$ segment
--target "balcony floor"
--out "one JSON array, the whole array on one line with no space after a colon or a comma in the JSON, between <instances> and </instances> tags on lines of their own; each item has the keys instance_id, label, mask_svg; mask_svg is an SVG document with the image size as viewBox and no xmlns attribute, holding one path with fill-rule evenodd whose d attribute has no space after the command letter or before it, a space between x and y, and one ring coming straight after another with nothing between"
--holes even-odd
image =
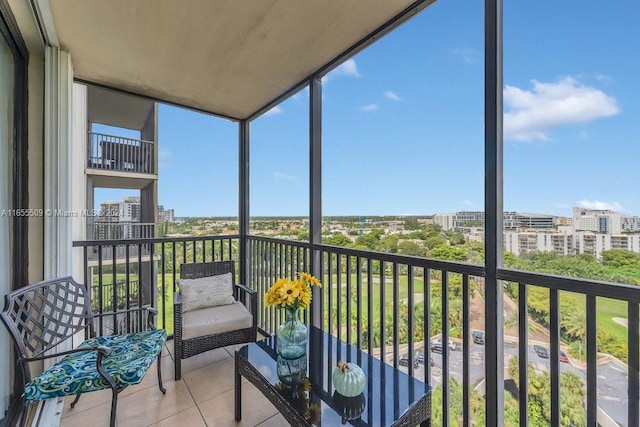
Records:
<instances>
[{"instance_id":1,"label":"balcony floor","mask_svg":"<svg viewBox=\"0 0 640 427\"><path fill-rule=\"evenodd\" d=\"M213 350L182 361L182 379L174 382L173 342L169 340L163 351L162 364L163 384L167 391L166 395L162 395L157 386L157 376L154 364L141 384L129 387L121 393L118 400L117 422L118 427L163 426L259 426L263 427L280 426L288 424L271 403L252 385L243 378L245 385L242 389L244 406L242 422L236 423L234 416L234 351L237 346ZM110 390L84 394L74 409L69 408L72 398L66 398L61 423L62 427L108 426L111 397Z\"/></svg>"}]
</instances>

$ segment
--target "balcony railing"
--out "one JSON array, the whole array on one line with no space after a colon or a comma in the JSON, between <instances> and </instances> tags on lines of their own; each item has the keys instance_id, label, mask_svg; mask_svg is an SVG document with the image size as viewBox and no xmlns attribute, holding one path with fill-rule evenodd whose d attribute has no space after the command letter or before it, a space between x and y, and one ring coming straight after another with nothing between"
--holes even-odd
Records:
<instances>
[{"instance_id":1,"label":"balcony railing","mask_svg":"<svg viewBox=\"0 0 640 427\"><path fill-rule=\"evenodd\" d=\"M147 174L155 174L155 142L120 137L90 132L88 135L87 152L88 156L88 168L124 172L131 172Z\"/></svg>"},{"instance_id":2,"label":"balcony railing","mask_svg":"<svg viewBox=\"0 0 640 427\"><path fill-rule=\"evenodd\" d=\"M325 331L435 386L442 397L437 409L442 425L449 425L450 416L455 416L463 426L479 421L477 398L499 391L483 390L485 357L483 345L473 344L472 332L484 323L484 267L475 265L398 255L254 236L247 237L247 284L258 291L258 326L267 333L273 333L282 320L282 312L264 304L263 295L278 277L293 277L297 272L317 270L324 285L317 295L322 312L318 319ZM586 362L583 367L578 359L571 368L585 389L583 404L587 426L608 419L621 425L639 426L639 287L510 270L499 269L499 278L518 291L511 309L518 313L517 336L508 338L517 345L505 344L504 353L518 356L516 384L528 384L531 362L535 362L535 370L549 374L550 393L548 397L552 425L561 425L561 411L565 403L561 395L561 374L570 367L559 360L562 333L561 321L568 313L560 310L560 302L568 292L584 298L586 314L585 335ZM126 283L140 281L136 303L144 303L145 293L150 286L156 292L151 301L159 310L158 325L172 332L172 298L181 263L231 259L238 262L239 236L215 236L134 240L75 242L73 246L84 247L86 260L88 250L96 246L99 252L116 246L130 249L148 246L152 262L127 262L123 267L111 262L97 263L92 272L88 262L86 282L102 286L102 300L119 299L105 284L122 280ZM597 335L596 310L601 298L616 299L625 303L629 320L627 362L616 361L615 369L623 372L625 387L612 388L605 376L598 373L607 366L598 363ZM549 320L543 325L531 319L532 302L527 296L532 287L545 288L549 296ZM546 345L550 348L548 361L529 355L535 341L529 339L529 329L534 324L546 331ZM519 425L529 425L528 403L531 390L522 386L514 392L506 387L501 392L514 394L519 410ZM441 339L443 350L433 369L430 364L432 339ZM424 366L415 368L411 360L416 351L424 351ZM461 351L446 351L450 339L459 344ZM462 412L457 414L451 405L454 401L462 402ZM408 354L409 362L405 368L401 361L403 354Z\"/></svg>"},{"instance_id":3,"label":"balcony railing","mask_svg":"<svg viewBox=\"0 0 640 427\"><path fill-rule=\"evenodd\" d=\"M91 232L90 235L92 240L112 240L135 239L142 239L153 238L155 225L154 223L144 223L128 221L121 221L117 222L109 221L96 221L90 227Z\"/></svg>"},{"instance_id":4,"label":"balcony railing","mask_svg":"<svg viewBox=\"0 0 640 427\"><path fill-rule=\"evenodd\" d=\"M237 260L238 250L238 236L204 236L196 237L162 238L76 241L72 246L82 249L85 275L84 282L90 284L90 296L97 307L102 307L102 313L113 314L113 322L118 322L117 317L122 309L148 304L158 309L158 326L173 334L173 294L177 290L176 281L179 277L181 264L208 261ZM96 327L97 332L113 327L102 321L104 315ZM125 288L125 295L123 300L121 290ZM114 288L111 283L121 284Z\"/></svg>"}]
</instances>

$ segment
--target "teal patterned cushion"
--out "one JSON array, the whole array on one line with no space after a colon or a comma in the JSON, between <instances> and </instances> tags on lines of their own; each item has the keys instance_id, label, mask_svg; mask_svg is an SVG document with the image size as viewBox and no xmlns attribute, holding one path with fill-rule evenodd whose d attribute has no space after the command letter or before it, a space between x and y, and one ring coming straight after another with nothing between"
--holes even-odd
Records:
<instances>
[{"instance_id":1,"label":"teal patterned cushion","mask_svg":"<svg viewBox=\"0 0 640 427\"><path fill-rule=\"evenodd\" d=\"M91 338L83 342L79 347L89 347L106 346L112 350L111 355L103 357L103 367L113 378L119 388L129 385L137 384L141 382L150 366L156 359L166 340L167 335L164 329L143 332ZM100 376L96 369L97 351L92 351L69 354L25 385L25 391L26 403L58 396L77 395L83 393L109 388L109 384Z\"/></svg>"}]
</instances>

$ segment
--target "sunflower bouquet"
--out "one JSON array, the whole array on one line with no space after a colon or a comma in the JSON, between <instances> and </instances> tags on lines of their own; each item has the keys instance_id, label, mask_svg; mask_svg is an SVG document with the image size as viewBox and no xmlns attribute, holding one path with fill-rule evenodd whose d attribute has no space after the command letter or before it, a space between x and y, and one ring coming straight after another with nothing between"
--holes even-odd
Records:
<instances>
[{"instance_id":1,"label":"sunflower bouquet","mask_svg":"<svg viewBox=\"0 0 640 427\"><path fill-rule=\"evenodd\" d=\"M288 309L300 308L305 309L309 306L312 298L311 286L322 286L320 281L312 275L304 272L299 272L297 280L292 280L288 278L282 278L277 280L265 294L265 304Z\"/></svg>"}]
</instances>

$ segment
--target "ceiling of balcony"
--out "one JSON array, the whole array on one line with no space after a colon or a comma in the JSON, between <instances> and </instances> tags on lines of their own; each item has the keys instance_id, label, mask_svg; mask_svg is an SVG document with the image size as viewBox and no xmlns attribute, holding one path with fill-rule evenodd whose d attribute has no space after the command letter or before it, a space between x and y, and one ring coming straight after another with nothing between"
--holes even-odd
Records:
<instances>
[{"instance_id":1,"label":"ceiling of balcony","mask_svg":"<svg viewBox=\"0 0 640 427\"><path fill-rule=\"evenodd\" d=\"M186 1L164 0L48 0L60 47L71 53L76 78L235 118L246 118L318 70L412 4L414 0L322 0L312 1L290 0L194 0ZM415 2L420 6L431 1Z\"/></svg>"}]
</instances>

